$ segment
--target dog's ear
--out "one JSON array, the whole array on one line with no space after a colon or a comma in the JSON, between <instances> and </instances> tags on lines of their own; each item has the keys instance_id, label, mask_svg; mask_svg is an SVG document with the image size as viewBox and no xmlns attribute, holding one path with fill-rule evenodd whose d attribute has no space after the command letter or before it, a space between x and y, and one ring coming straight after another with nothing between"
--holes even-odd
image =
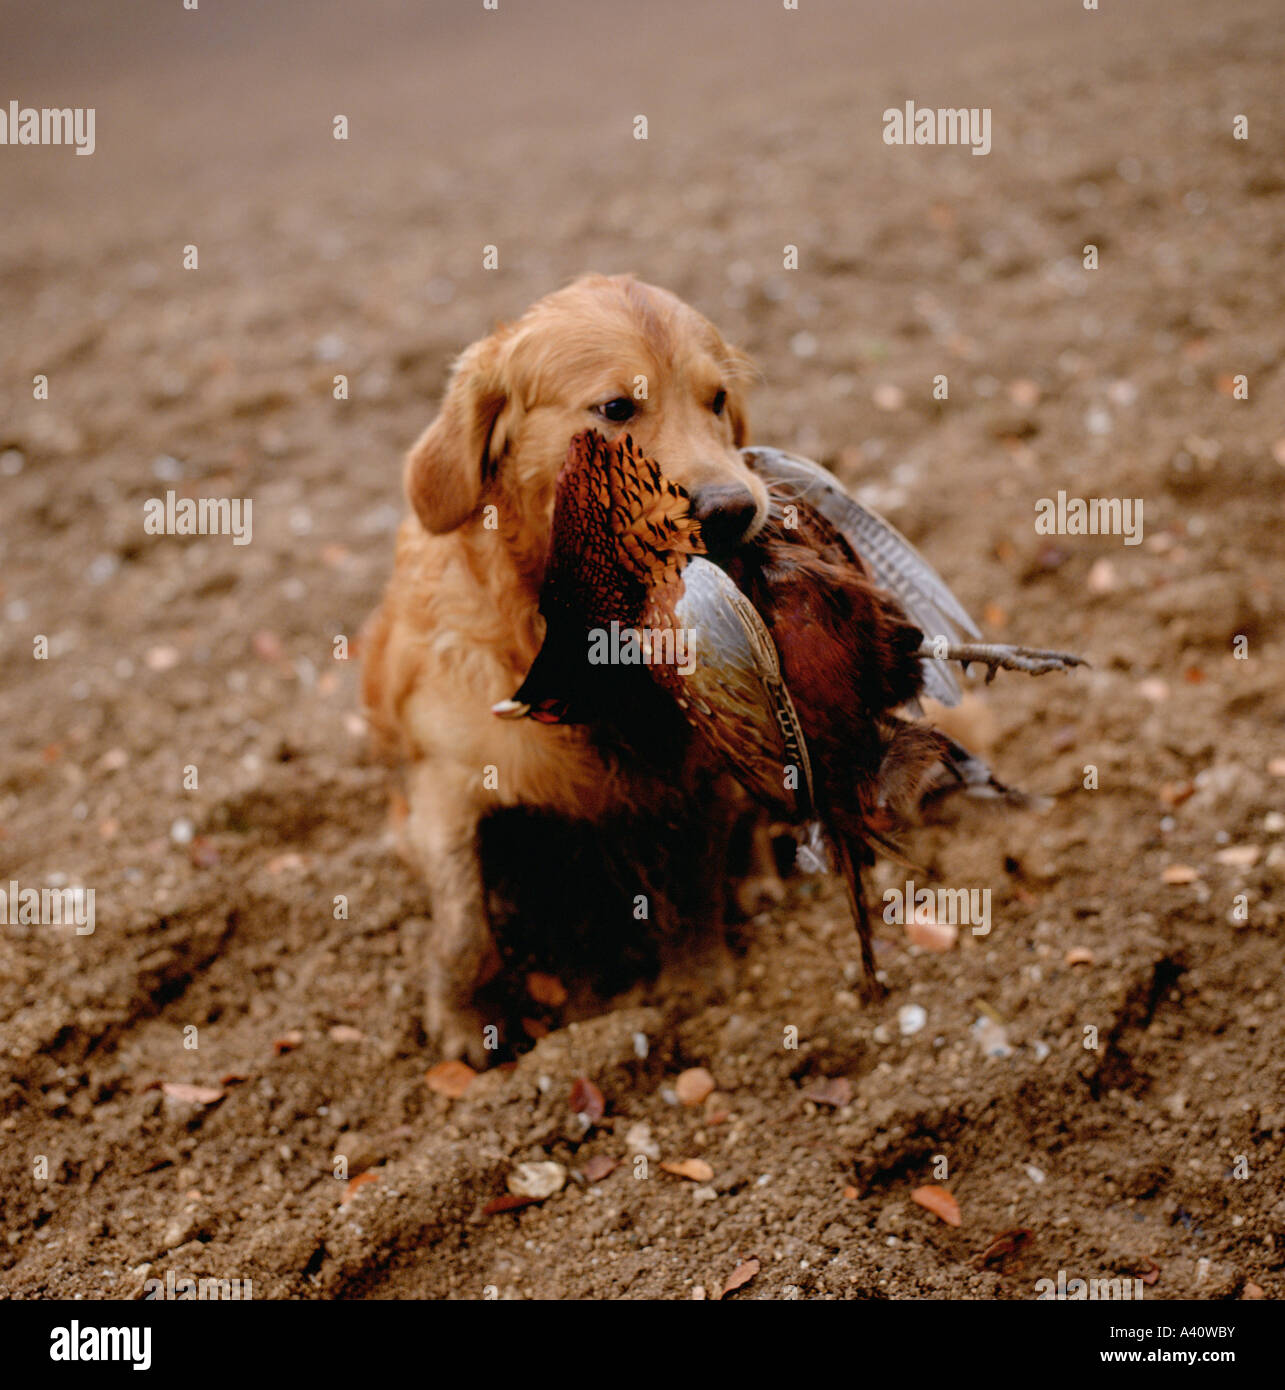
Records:
<instances>
[{"instance_id":1,"label":"dog's ear","mask_svg":"<svg viewBox=\"0 0 1285 1390\"><path fill-rule=\"evenodd\" d=\"M478 507L491 454L495 422L507 398L500 370L501 344L494 335L472 345L458 358L438 415L411 449L405 466L404 483L407 497L425 530L439 534L453 530L465 522Z\"/></svg>"}]
</instances>

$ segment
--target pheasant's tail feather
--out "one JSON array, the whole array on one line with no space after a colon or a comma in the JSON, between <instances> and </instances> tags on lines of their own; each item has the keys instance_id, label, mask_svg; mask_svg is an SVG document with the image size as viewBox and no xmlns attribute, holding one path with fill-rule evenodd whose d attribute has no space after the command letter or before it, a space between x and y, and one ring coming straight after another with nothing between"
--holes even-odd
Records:
<instances>
[{"instance_id":1,"label":"pheasant's tail feather","mask_svg":"<svg viewBox=\"0 0 1285 1390\"><path fill-rule=\"evenodd\" d=\"M979 629L935 569L890 522L849 495L837 478L814 462L770 448L753 447L742 451L748 465L778 493L781 501L797 500L815 509L840 533L849 548L868 568L876 582L896 598L914 624L927 634L958 632L970 637L980 637ZM926 693L947 705L957 705L961 693L950 667L925 659L922 668Z\"/></svg>"}]
</instances>

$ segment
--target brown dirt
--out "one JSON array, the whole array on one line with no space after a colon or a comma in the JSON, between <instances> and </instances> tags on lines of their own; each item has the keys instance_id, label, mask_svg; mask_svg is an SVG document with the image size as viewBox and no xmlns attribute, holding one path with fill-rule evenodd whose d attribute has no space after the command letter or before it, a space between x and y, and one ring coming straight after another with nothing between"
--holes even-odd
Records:
<instances>
[{"instance_id":1,"label":"brown dirt","mask_svg":"<svg viewBox=\"0 0 1285 1390\"><path fill-rule=\"evenodd\" d=\"M0 964L0 1290L28 1297L131 1294L149 1272L252 1277L256 1296L691 1298L753 1255L762 1269L735 1297L1032 1297L1036 1278L1158 1272L1148 1298L1285 1294L1285 1013L1281 1005L1283 723L1279 597L1285 590L1285 196L1278 86L1285 49L1276 1L1066 7L913 3L864 20L857 6L805 2L801 12L656 4L613 27L573 4L415 22L393 4L324 9L164 6L126 31L106 6L7 11L0 90L28 104L98 105L98 153L0 148L6 223L0 259L0 453L5 452L0 716L10 745L0 785L0 881L94 887L96 933L6 925ZM333 636L356 633L388 574L402 451L430 416L451 353L574 272L630 269L693 300L761 362L755 437L819 455L920 542L992 635L1082 650L1094 667L1075 679L1000 677L964 714L1002 776L1055 798L1047 815L968 814L915 840L922 881L992 889L995 929L943 956L918 953L895 926L879 932L891 998L875 1007L856 998L857 947L835 885L799 879L787 907L749 924L735 998L684 1005L639 990L573 1012L531 1005L554 1031L453 1102L426 1088L412 962L427 895L390 846L386 772L365 759L353 662L332 660ZM482 1215L518 1161L620 1158L643 1122L664 1160L706 1159L708 1184L630 1166L516 1212ZM886 148L879 113L906 100L994 108L994 152ZM142 503L167 489L255 498L254 543L145 536ZM1146 543L1034 534L1034 502L1057 491L1145 499ZM700 1064L717 1079L717 1096L690 1110L673 1102L676 1073ZM577 1076L602 1088L607 1115L585 1136L568 1099ZM911 1189L940 1180L960 1202L958 1229L910 1202ZM161 1081L226 1087L208 1107L165 1096ZM336 1152L378 1175L345 1201ZM535 944L535 963L575 985L575 959ZM821 1078L848 1079L847 1105L806 1099ZM999 1234L1029 1229L1025 1250L982 1257ZM987 1053L985 1018L1002 1019L1007 1055ZM897 1011L923 1008L927 1026L903 1038ZM347 145L330 139L335 111L353 121ZM1218 859L1240 845L1258 849L1252 866ZM483 244L500 246L501 270L481 271Z\"/></svg>"}]
</instances>

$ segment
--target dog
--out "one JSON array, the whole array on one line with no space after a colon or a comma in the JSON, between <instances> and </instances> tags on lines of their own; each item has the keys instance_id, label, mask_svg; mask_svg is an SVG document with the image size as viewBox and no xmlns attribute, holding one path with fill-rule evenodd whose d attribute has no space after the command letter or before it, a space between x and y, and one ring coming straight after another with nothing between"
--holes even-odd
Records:
<instances>
[{"instance_id":1,"label":"dog","mask_svg":"<svg viewBox=\"0 0 1285 1390\"><path fill-rule=\"evenodd\" d=\"M719 927L728 839L744 801L726 778L710 788L702 755L677 735L640 749L593 729L499 720L490 708L519 686L544 636L537 605L546 561L556 484L571 439L589 426L611 439L626 432L687 491L710 553L729 552L764 525L767 490L738 452L747 439L745 395L753 367L704 316L672 294L628 276L589 275L537 301L522 316L467 348L455 362L439 412L408 453L403 480L411 511L398 532L393 576L365 634L363 692L368 720L379 745L404 764L409 812L404 829L413 859L426 875L433 907L424 963L424 1026L431 1045L445 1057L485 1062L484 1019L475 1006L475 991L497 964L479 848L479 826L499 808L519 807L598 825L704 796L706 834L691 846L698 880L711 885L702 929ZM747 895L759 907L779 897L765 826L755 829Z\"/></svg>"}]
</instances>

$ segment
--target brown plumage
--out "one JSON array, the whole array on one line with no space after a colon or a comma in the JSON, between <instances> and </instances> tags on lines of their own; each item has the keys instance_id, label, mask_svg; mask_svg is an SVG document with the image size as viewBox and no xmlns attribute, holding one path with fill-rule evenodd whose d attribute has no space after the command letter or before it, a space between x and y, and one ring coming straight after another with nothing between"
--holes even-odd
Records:
<instances>
[{"instance_id":1,"label":"brown plumage","mask_svg":"<svg viewBox=\"0 0 1285 1390\"><path fill-rule=\"evenodd\" d=\"M558 722L613 718L622 667L633 664L620 644L610 665L593 659L602 632L637 632L633 652L713 751L766 806L795 823L818 820L848 887L868 978L874 979L874 963L860 872L928 794L950 783L983 794L1008 795L983 763L940 732L905 717L925 691L953 704L959 691L943 657L1038 671L1076 665L1078 658L1017 648L958 645L957 634L977 631L939 577L891 526L852 500L816 465L770 450L745 450L746 461L767 481L772 503L764 526L720 567L708 559L685 494L626 438L612 445L590 430L574 439L559 482L541 611L547 624L544 646L515 697L496 707L497 714Z\"/></svg>"}]
</instances>

